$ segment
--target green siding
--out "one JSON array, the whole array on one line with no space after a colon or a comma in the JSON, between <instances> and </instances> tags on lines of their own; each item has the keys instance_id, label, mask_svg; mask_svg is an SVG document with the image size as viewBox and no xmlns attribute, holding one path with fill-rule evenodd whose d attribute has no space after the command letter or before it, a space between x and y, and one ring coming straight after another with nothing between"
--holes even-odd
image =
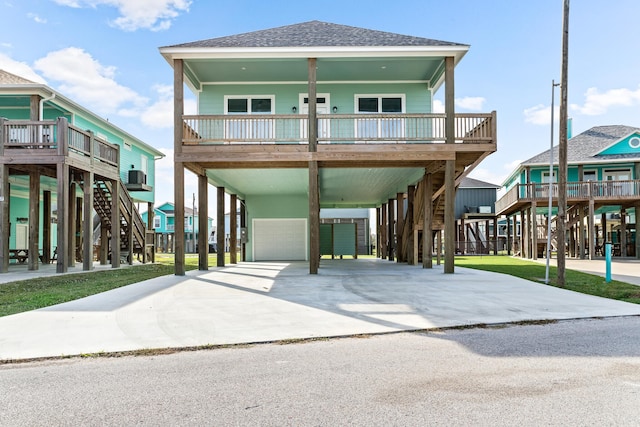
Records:
<instances>
[{"instance_id":1,"label":"green siding","mask_svg":"<svg viewBox=\"0 0 640 427\"><path fill-rule=\"evenodd\" d=\"M633 138L640 138L640 133L635 133L630 135L604 150L599 153L601 155L608 155L631 154L640 155L640 146L636 147L638 141L634 139L633 144L630 145L630 140Z\"/></svg>"},{"instance_id":2,"label":"green siding","mask_svg":"<svg viewBox=\"0 0 640 427\"><path fill-rule=\"evenodd\" d=\"M333 224L333 244L334 254L338 256L345 255L356 255L357 248L356 243L356 223L346 223L344 224Z\"/></svg>"}]
</instances>

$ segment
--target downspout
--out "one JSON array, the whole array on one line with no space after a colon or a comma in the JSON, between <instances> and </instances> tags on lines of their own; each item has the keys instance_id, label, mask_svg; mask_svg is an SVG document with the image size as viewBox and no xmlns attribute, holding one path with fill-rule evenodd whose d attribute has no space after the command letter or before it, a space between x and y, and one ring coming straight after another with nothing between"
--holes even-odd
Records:
<instances>
[{"instance_id":1,"label":"downspout","mask_svg":"<svg viewBox=\"0 0 640 427\"><path fill-rule=\"evenodd\" d=\"M54 94L53 92L52 95L50 97L46 98L42 98L39 103L39 121L43 121L43 113L44 103L54 99L56 96L55 92Z\"/></svg>"}]
</instances>

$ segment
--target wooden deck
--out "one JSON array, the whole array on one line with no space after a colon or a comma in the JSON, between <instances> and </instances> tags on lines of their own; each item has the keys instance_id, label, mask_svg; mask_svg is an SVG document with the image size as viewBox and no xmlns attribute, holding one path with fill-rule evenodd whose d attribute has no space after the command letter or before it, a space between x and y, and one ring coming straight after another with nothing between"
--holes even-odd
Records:
<instances>
[{"instance_id":1,"label":"wooden deck","mask_svg":"<svg viewBox=\"0 0 640 427\"><path fill-rule=\"evenodd\" d=\"M91 269L93 264L93 210L100 214L103 231L101 238L101 262L107 263L107 250L111 251L111 265L119 267L121 248L131 254L136 250L146 255L145 228L133 202L120 179L120 159L119 146L108 142L98 137L93 133L69 124L64 117L54 121L0 120L0 221L3 237L0 241L0 272L6 272L13 253L9 246L8 234L3 233L10 228L9 211L9 176L28 176L29 198L29 247L26 252L30 270L38 270L38 260L47 263L52 259L51 253L52 191L41 189L40 178L46 176L56 180L57 210L57 272L65 272L78 260L82 260L84 270ZM44 216L41 229L39 216L42 209ZM42 249L39 248L39 237L42 236Z\"/></svg>"},{"instance_id":2,"label":"wooden deck","mask_svg":"<svg viewBox=\"0 0 640 427\"><path fill-rule=\"evenodd\" d=\"M601 182L595 181L567 182L567 202L570 204L593 201L596 205L618 205L632 207L640 198L640 180L622 180L618 181L607 181ZM540 206L548 206L549 198L549 191L551 191L552 206L557 206L558 192L558 187L557 183L549 184L532 183L528 184L518 184L512 188L501 198L496 203L496 214L501 215L508 215L520 211L522 207L533 202Z\"/></svg>"}]
</instances>

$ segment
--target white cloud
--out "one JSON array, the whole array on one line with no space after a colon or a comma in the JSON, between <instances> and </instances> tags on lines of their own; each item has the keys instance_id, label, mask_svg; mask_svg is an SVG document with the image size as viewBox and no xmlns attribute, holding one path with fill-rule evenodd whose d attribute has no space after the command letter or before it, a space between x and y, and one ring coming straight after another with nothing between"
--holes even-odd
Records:
<instances>
[{"instance_id":1,"label":"white cloud","mask_svg":"<svg viewBox=\"0 0 640 427\"><path fill-rule=\"evenodd\" d=\"M633 90L625 88L613 89L604 92L600 92L597 88L593 87L588 89L585 95L585 101L583 105L574 104L570 105L573 110L586 115L601 115L606 113L609 108L619 106L629 107L633 106L640 105L640 88Z\"/></svg>"},{"instance_id":2,"label":"white cloud","mask_svg":"<svg viewBox=\"0 0 640 427\"><path fill-rule=\"evenodd\" d=\"M34 71L32 67L25 63L17 61L4 54L0 53L0 68L8 72L19 76L36 83L46 84L46 81L39 75Z\"/></svg>"},{"instance_id":3,"label":"white cloud","mask_svg":"<svg viewBox=\"0 0 640 427\"><path fill-rule=\"evenodd\" d=\"M173 149L163 148L158 149L166 156L155 162L155 201L158 206L166 201L172 202L174 199L174 153ZM184 202L185 206L191 206L193 193L197 194L198 183L197 176L190 172L185 170L185 186L184 190L185 198ZM210 207L210 213L213 212Z\"/></svg>"},{"instance_id":4,"label":"white cloud","mask_svg":"<svg viewBox=\"0 0 640 427\"><path fill-rule=\"evenodd\" d=\"M484 103L486 99L482 97L466 97L455 99L455 103L456 107L469 110L476 111L481 111Z\"/></svg>"},{"instance_id":5,"label":"white cloud","mask_svg":"<svg viewBox=\"0 0 640 427\"><path fill-rule=\"evenodd\" d=\"M102 65L89 54L80 48L71 47L51 52L35 62L35 68L44 74L47 79L53 80L61 83L59 87L60 92L76 100L82 104L101 114L118 113L127 106L142 108L148 101L131 89L121 85L115 81L116 68Z\"/></svg>"},{"instance_id":6,"label":"white cloud","mask_svg":"<svg viewBox=\"0 0 640 427\"><path fill-rule=\"evenodd\" d=\"M524 110L525 122L537 125L549 125L551 121L551 107L542 104L538 104L538 105ZM559 120L559 106L555 105L554 108L554 124Z\"/></svg>"},{"instance_id":7,"label":"white cloud","mask_svg":"<svg viewBox=\"0 0 640 427\"><path fill-rule=\"evenodd\" d=\"M166 30L171 26L172 20L178 17L181 12L188 12L192 0L53 0L59 4L65 6L77 8L84 7L90 7L95 8L102 5L116 8L121 15L110 24L125 31L134 31L140 29L148 29L152 31Z\"/></svg>"},{"instance_id":8,"label":"white cloud","mask_svg":"<svg viewBox=\"0 0 640 427\"><path fill-rule=\"evenodd\" d=\"M27 14L28 18L29 18L35 21L36 23L43 24L47 23L47 20L44 18L42 18L38 15L33 13L29 13Z\"/></svg>"},{"instance_id":9,"label":"white cloud","mask_svg":"<svg viewBox=\"0 0 640 427\"><path fill-rule=\"evenodd\" d=\"M154 103L144 108L140 115L141 121L146 125L152 128L169 128L173 126L173 87L169 85L156 85L154 88L158 95L158 100ZM187 98L184 101L184 113L188 115L191 114L197 114L197 108L195 100Z\"/></svg>"}]
</instances>

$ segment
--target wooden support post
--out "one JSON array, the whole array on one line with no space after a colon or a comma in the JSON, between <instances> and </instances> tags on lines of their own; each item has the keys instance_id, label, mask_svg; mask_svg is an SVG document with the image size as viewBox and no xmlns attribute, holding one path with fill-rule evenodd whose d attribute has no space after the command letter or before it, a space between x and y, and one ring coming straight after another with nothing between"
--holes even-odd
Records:
<instances>
[{"instance_id":1,"label":"wooden support post","mask_svg":"<svg viewBox=\"0 0 640 427\"><path fill-rule=\"evenodd\" d=\"M382 258L381 241L381 208L377 206L376 211L376 257L378 258Z\"/></svg>"},{"instance_id":2,"label":"wooden support post","mask_svg":"<svg viewBox=\"0 0 640 427\"><path fill-rule=\"evenodd\" d=\"M458 240L457 244L459 248L459 252L464 255L469 251L467 238L466 231L465 219L461 218L459 221L458 232Z\"/></svg>"},{"instance_id":3,"label":"wooden support post","mask_svg":"<svg viewBox=\"0 0 640 427\"><path fill-rule=\"evenodd\" d=\"M84 212L82 235L84 236L83 247L83 271L89 271L93 269L93 205L94 199L93 186L94 176L93 172L85 171L83 179L84 201L83 199L84 205L83 214Z\"/></svg>"},{"instance_id":4,"label":"wooden support post","mask_svg":"<svg viewBox=\"0 0 640 427\"><path fill-rule=\"evenodd\" d=\"M112 187L111 191L112 195L111 206L111 241L110 245L111 251L111 264L113 268L119 268L120 266L121 231L120 195L120 186L118 180L114 180L110 183Z\"/></svg>"},{"instance_id":5,"label":"wooden support post","mask_svg":"<svg viewBox=\"0 0 640 427\"><path fill-rule=\"evenodd\" d=\"M109 229L105 220L101 220L101 232L100 243L101 241L100 248L100 265L107 265L108 261L108 255L110 251L109 246L110 246L110 242Z\"/></svg>"},{"instance_id":6,"label":"wooden support post","mask_svg":"<svg viewBox=\"0 0 640 427\"><path fill-rule=\"evenodd\" d=\"M184 65L182 59L173 59L174 77L174 185L174 201L175 205L174 220L174 234L175 254L174 271L175 275L181 276L185 275L184 219L184 167L182 162L176 160L177 156L182 153L183 134L184 92Z\"/></svg>"},{"instance_id":7,"label":"wooden support post","mask_svg":"<svg viewBox=\"0 0 640 427\"><path fill-rule=\"evenodd\" d=\"M381 206L381 215L382 213L380 232L381 259L387 259L388 247L387 248L388 238L387 240L388 221L387 217L388 213L388 208L386 203Z\"/></svg>"},{"instance_id":8,"label":"wooden support post","mask_svg":"<svg viewBox=\"0 0 640 427\"><path fill-rule=\"evenodd\" d=\"M83 216L83 197L76 197L76 206L75 211L76 215L75 220L75 234L74 238L75 242L74 261L78 261L78 258L82 256L82 238Z\"/></svg>"},{"instance_id":9,"label":"wooden support post","mask_svg":"<svg viewBox=\"0 0 640 427\"><path fill-rule=\"evenodd\" d=\"M588 257L590 261L591 260L595 259L595 248L597 244L597 228L595 225L595 204L592 196L589 201L588 208L588 227L589 225L588 233L588 237L589 243L588 247L589 253Z\"/></svg>"},{"instance_id":10,"label":"wooden support post","mask_svg":"<svg viewBox=\"0 0 640 427\"><path fill-rule=\"evenodd\" d=\"M640 202L636 202L635 205L635 218L636 224L635 233L635 255L636 259L640 259Z\"/></svg>"},{"instance_id":11,"label":"wooden support post","mask_svg":"<svg viewBox=\"0 0 640 427\"><path fill-rule=\"evenodd\" d=\"M387 204L388 212L388 229L387 234L388 240L387 244L388 260L390 261L394 261L395 253L395 247L394 243L395 237L395 199L389 199Z\"/></svg>"},{"instance_id":12,"label":"wooden support post","mask_svg":"<svg viewBox=\"0 0 640 427\"><path fill-rule=\"evenodd\" d=\"M437 265L441 265L442 249L442 230L438 230L436 236L436 244L437 248L436 249Z\"/></svg>"},{"instance_id":13,"label":"wooden support post","mask_svg":"<svg viewBox=\"0 0 640 427\"><path fill-rule=\"evenodd\" d=\"M127 235L127 247L128 257L126 261L128 265L133 265L134 239L133 230L134 224L133 226L134 217L133 219L134 213L134 207L132 199L128 199L129 202L127 206L128 211L127 213L128 217L127 224L128 222ZM119 182L116 184L119 185Z\"/></svg>"},{"instance_id":14,"label":"wooden support post","mask_svg":"<svg viewBox=\"0 0 640 427\"><path fill-rule=\"evenodd\" d=\"M240 206L240 226L242 234L247 232L246 215L246 210L244 201L241 201ZM246 244L244 239L241 239L241 261L244 262L246 261Z\"/></svg>"},{"instance_id":15,"label":"wooden support post","mask_svg":"<svg viewBox=\"0 0 640 427\"><path fill-rule=\"evenodd\" d=\"M39 249L38 244L40 231L39 227L40 197L40 176L39 172L32 170L29 174L29 224L28 228L29 232L28 241L28 270L39 270Z\"/></svg>"},{"instance_id":16,"label":"wooden support post","mask_svg":"<svg viewBox=\"0 0 640 427\"><path fill-rule=\"evenodd\" d=\"M207 176L203 174L198 176L198 235L197 239L198 249L198 265L199 270L206 271L208 270L208 237L209 233L208 226L208 181Z\"/></svg>"},{"instance_id":17,"label":"wooden support post","mask_svg":"<svg viewBox=\"0 0 640 427\"><path fill-rule=\"evenodd\" d=\"M626 209L623 207L621 207L620 224L620 245L621 247L620 254L623 258L627 256L627 236L626 229L627 231L626 222Z\"/></svg>"},{"instance_id":18,"label":"wooden support post","mask_svg":"<svg viewBox=\"0 0 640 427\"><path fill-rule=\"evenodd\" d=\"M230 197L230 264L237 264L237 230L238 226L237 221L237 195L233 193Z\"/></svg>"},{"instance_id":19,"label":"wooden support post","mask_svg":"<svg viewBox=\"0 0 640 427\"><path fill-rule=\"evenodd\" d=\"M216 231L217 239L217 267L225 267L225 252L226 254L225 241L225 187L217 187L217 233Z\"/></svg>"},{"instance_id":20,"label":"wooden support post","mask_svg":"<svg viewBox=\"0 0 640 427\"><path fill-rule=\"evenodd\" d=\"M433 264L432 257L433 259L433 234L432 230L433 220L433 204L432 200L433 196L433 187L432 174L426 173L423 178L423 203L424 201L422 244L422 268L432 268Z\"/></svg>"},{"instance_id":21,"label":"wooden support post","mask_svg":"<svg viewBox=\"0 0 640 427\"><path fill-rule=\"evenodd\" d=\"M396 196L397 215L396 232L396 254L397 262L405 262L405 257L403 249L403 243L404 221L405 217L404 208L404 193L399 192Z\"/></svg>"},{"instance_id":22,"label":"wooden support post","mask_svg":"<svg viewBox=\"0 0 640 427\"><path fill-rule=\"evenodd\" d=\"M601 216L601 224L603 236L603 247L604 249L604 244L608 242L611 243L611 239L608 235L607 228L607 224L606 213L602 213Z\"/></svg>"},{"instance_id":23,"label":"wooden support post","mask_svg":"<svg viewBox=\"0 0 640 427\"><path fill-rule=\"evenodd\" d=\"M525 212L526 209L520 211L520 254L521 258L526 258L525 247L526 249L526 231Z\"/></svg>"},{"instance_id":24,"label":"wooden support post","mask_svg":"<svg viewBox=\"0 0 640 427\"><path fill-rule=\"evenodd\" d=\"M9 174L9 166L0 162L0 273L7 273L9 266L9 240L10 230L9 209L10 197ZM0 137L2 137L3 122L4 120L0 118ZM0 155L2 150L3 144L0 142Z\"/></svg>"},{"instance_id":25,"label":"wooden support post","mask_svg":"<svg viewBox=\"0 0 640 427\"><path fill-rule=\"evenodd\" d=\"M531 232L532 252L531 257L534 261L538 259L538 235L537 231L538 227L537 222L537 202L533 201L531 205Z\"/></svg>"},{"instance_id":26,"label":"wooden support post","mask_svg":"<svg viewBox=\"0 0 640 427\"><path fill-rule=\"evenodd\" d=\"M69 197L69 166L63 162L57 163L57 171L56 173L57 179L57 254L56 273L63 273L68 271L67 259L68 253L68 232L70 220L68 215Z\"/></svg>"},{"instance_id":27,"label":"wooden support post","mask_svg":"<svg viewBox=\"0 0 640 427\"><path fill-rule=\"evenodd\" d=\"M444 222L445 232L444 240L445 250L445 258L444 273L450 274L454 273L455 249L455 160L446 160L445 169L445 184ZM455 144L455 138L454 73L454 57L445 57L445 142L448 144Z\"/></svg>"},{"instance_id":28,"label":"wooden support post","mask_svg":"<svg viewBox=\"0 0 640 427\"><path fill-rule=\"evenodd\" d=\"M310 247L309 251L310 263L309 261L310 274L318 274L320 259L320 217L319 194L319 185L318 181L319 177L318 165L317 161L309 161L309 225ZM309 101L311 105L311 99Z\"/></svg>"},{"instance_id":29,"label":"wooden support post","mask_svg":"<svg viewBox=\"0 0 640 427\"><path fill-rule=\"evenodd\" d=\"M415 185L409 185L407 193L407 206L406 219L403 226L404 228L408 227L409 229L406 234L408 237L408 241L405 246L408 252L404 254L405 260L409 265L416 265L417 263L415 256L417 252L416 248L414 246L416 240L414 235L416 227L415 226L414 206L415 202Z\"/></svg>"},{"instance_id":30,"label":"wooden support post","mask_svg":"<svg viewBox=\"0 0 640 427\"><path fill-rule=\"evenodd\" d=\"M155 236L154 225L154 202L147 202L147 224L145 238L145 251L144 249L145 256L143 262L149 262L155 263L155 255L157 248ZM149 244L153 244L150 248L150 253L147 253L147 248ZM151 242L147 241L151 238Z\"/></svg>"},{"instance_id":31,"label":"wooden support post","mask_svg":"<svg viewBox=\"0 0 640 427\"><path fill-rule=\"evenodd\" d=\"M47 190L43 190L43 227L42 231L43 237L43 263L48 264L51 262L51 234L52 202L51 191Z\"/></svg>"},{"instance_id":32,"label":"wooden support post","mask_svg":"<svg viewBox=\"0 0 640 427\"><path fill-rule=\"evenodd\" d=\"M76 183L71 181L69 185L68 208L68 217L72 220L69 221L67 239L67 267L74 267L75 265L76 237L77 221Z\"/></svg>"},{"instance_id":33,"label":"wooden support post","mask_svg":"<svg viewBox=\"0 0 640 427\"><path fill-rule=\"evenodd\" d=\"M585 259L586 252L585 249L586 249L585 244L586 240L585 231L585 226L584 222L585 218L584 206L580 205L578 208L578 230L577 228L578 234L578 238L579 242L578 245L579 255L579 259Z\"/></svg>"},{"instance_id":34,"label":"wooden support post","mask_svg":"<svg viewBox=\"0 0 640 427\"><path fill-rule=\"evenodd\" d=\"M507 245L507 255L511 255L511 217L508 215L504 217L507 219L507 240L505 244Z\"/></svg>"},{"instance_id":35,"label":"wooden support post","mask_svg":"<svg viewBox=\"0 0 640 427\"><path fill-rule=\"evenodd\" d=\"M494 255L498 255L498 220L497 216L493 218L493 231L492 235L493 245L493 253Z\"/></svg>"}]
</instances>

